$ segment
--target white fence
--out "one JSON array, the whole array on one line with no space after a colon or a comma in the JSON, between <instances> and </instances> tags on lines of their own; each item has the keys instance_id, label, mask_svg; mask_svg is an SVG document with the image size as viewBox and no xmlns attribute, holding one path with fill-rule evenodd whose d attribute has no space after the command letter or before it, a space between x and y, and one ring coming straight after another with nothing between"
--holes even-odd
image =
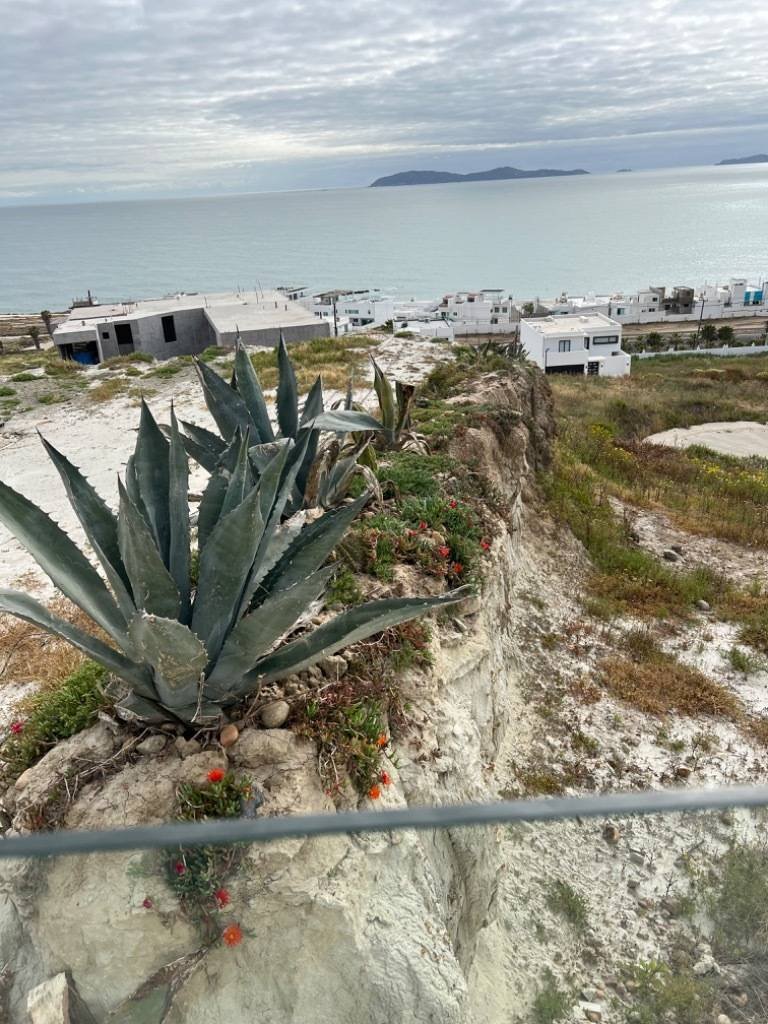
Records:
<instances>
[{"instance_id":1,"label":"white fence","mask_svg":"<svg viewBox=\"0 0 768 1024\"><path fill-rule=\"evenodd\" d=\"M713 348L700 347L695 349L669 349L665 351L644 351L632 353L633 357L641 359L668 356L704 355L713 356L742 356L768 353L768 345L734 346L725 345Z\"/></svg>"}]
</instances>

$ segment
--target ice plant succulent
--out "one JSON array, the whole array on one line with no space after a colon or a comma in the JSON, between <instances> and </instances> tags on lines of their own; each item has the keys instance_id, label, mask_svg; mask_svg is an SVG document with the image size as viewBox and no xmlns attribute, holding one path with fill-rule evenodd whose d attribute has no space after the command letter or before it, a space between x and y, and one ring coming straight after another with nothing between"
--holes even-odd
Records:
<instances>
[{"instance_id":1,"label":"ice plant succulent","mask_svg":"<svg viewBox=\"0 0 768 1024\"><path fill-rule=\"evenodd\" d=\"M311 440L308 430L295 443L290 437L258 447L261 469L256 480L249 429L236 421L232 438L205 487L198 513L199 572L193 574L187 453L172 409L169 436L162 432L143 402L135 450L127 463L124 483L118 480L119 508L115 515L79 470L48 441L42 441L64 483L71 505L100 564L103 577L65 531L28 499L0 481L0 520L27 549L64 595L81 608L106 635L106 641L60 618L26 593L0 588L0 612L12 614L65 639L124 682L129 691L119 704L123 714L151 722L215 722L224 710L257 691L261 685L299 671L349 645L464 596L462 589L436 598L390 598L356 606L291 640L286 639L306 610L321 596L335 568L323 566L351 523L369 500L368 495L307 522L287 509Z\"/></svg>"},{"instance_id":2,"label":"ice plant succulent","mask_svg":"<svg viewBox=\"0 0 768 1024\"><path fill-rule=\"evenodd\" d=\"M243 932L241 928L238 924L230 924L222 931L222 939L226 946L233 947L238 945L242 942L243 936Z\"/></svg>"}]
</instances>

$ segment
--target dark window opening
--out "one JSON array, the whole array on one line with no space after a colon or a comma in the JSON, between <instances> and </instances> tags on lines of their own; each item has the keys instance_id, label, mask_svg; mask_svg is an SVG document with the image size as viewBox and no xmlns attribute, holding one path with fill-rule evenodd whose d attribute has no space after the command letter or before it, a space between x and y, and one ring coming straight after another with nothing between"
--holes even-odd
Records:
<instances>
[{"instance_id":1,"label":"dark window opening","mask_svg":"<svg viewBox=\"0 0 768 1024\"><path fill-rule=\"evenodd\" d=\"M102 331L101 334L102 339L108 340L110 336L109 331Z\"/></svg>"},{"instance_id":2,"label":"dark window opening","mask_svg":"<svg viewBox=\"0 0 768 1024\"><path fill-rule=\"evenodd\" d=\"M594 345L609 344L617 344L619 340L618 336L614 335L609 336L594 336L592 340Z\"/></svg>"},{"instance_id":3,"label":"dark window opening","mask_svg":"<svg viewBox=\"0 0 768 1024\"><path fill-rule=\"evenodd\" d=\"M164 340L166 343L175 342L177 338L175 327L174 319L173 315L168 315L161 318Z\"/></svg>"},{"instance_id":4,"label":"dark window opening","mask_svg":"<svg viewBox=\"0 0 768 1024\"><path fill-rule=\"evenodd\" d=\"M571 344L570 340L560 340L558 343L558 352L570 352L571 348Z\"/></svg>"},{"instance_id":5,"label":"dark window opening","mask_svg":"<svg viewBox=\"0 0 768 1024\"><path fill-rule=\"evenodd\" d=\"M131 324L128 322L114 324L115 335L117 342L119 354L127 354L134 351L134 345Z\"/></svg>"}]
</instances>

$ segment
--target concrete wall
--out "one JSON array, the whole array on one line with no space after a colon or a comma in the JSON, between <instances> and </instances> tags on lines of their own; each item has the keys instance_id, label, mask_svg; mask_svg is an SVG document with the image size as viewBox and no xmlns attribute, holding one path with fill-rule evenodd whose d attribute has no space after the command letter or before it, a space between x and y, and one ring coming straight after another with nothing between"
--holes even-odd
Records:
<instances>
[{"instance_id":1,"label":"concrete wall","mask_svg":"<svg viewBox=\"0 0 768 1024\"><path fill-rule=\"evenodd\" d=\"M215 335L202 309L174 310L173 315L177 341L168 343L164 339L161 315L142 316L131 321L133 333L135 349L149 354L160 360L187 354L198 354L208 347L217 343Z\"/></svg>"},{"instance_id":2,"label":"concrete wall","mask_svg":"<svg viewBox=\"0 0 768 1024\"><path fill-rule=\"evenodd\" d=\"M697 356L729 356L736 357L768 353L768 345L732 346L727 345L714 348L680 349L671 349L656 352L650 351L643 351L634 353L635 358L644 359L665 356L684 356L688 355Z\"/></svg>"},{"instance_id":3,"label":"concrete wall","mask_svg":"<svg viewBox=\"0 0 768 1024\"><path fill-rule=\"evenodd\" d=\"M282 328L283 336L287 344L308 341L321 337L328 337L332 334L330 324L326 321L317 318L317 323L302 325L289 325ZM274 328L251 330L240 330L240 337L245 345L270 348L276 346L279 341L281 328ZM234 346L237 336L236 331L219 333L216 337L215 343L221 346Z\"/></svg>"}]
</instances>

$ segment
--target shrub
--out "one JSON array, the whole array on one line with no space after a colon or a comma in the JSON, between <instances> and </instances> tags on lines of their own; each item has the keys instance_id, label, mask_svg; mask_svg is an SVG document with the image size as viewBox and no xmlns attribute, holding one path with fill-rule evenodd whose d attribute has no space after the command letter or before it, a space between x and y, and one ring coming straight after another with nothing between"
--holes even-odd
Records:
<instances>
[{"instance_id":1,"label":"shrub","mask_svg":"<svg viewBox=\"0 0 768 1024\"><path fill-rule=\"evenodd\" d=\"M16 395L16 389L6 386L2 386L0 389L0 397L7 397Z\"/></svg>"},{"instance_id":2,"label":"shrub","mask_svg":"<svg viewBox=\"0 0 768 1024\"><path fill-rule=\"evenodd\" d=\"M554 977L548 969L544 974L543 980L534 999L531 1012L533 1024L555 1024L566 1016L573 1002L573 998L571 994L559 988Z\"/></svg>"},{"instance_id":3,"label":"shrub","mask_svg":"<svg viewBox=\"0 0 768 1024\"><path fill-rule=\"evenodd\" d=\"M557 880L552 884L546 900L548 907L554 912L562 916L579 931L583 931L588 924L588 904L584 897L579 893L567 881Z\"/></svg>"},{"instance_id":4,"label":"shrub","mask_svg":"<svg viewBox=\"0 0 768 1024\"><path fill-rule=\"evenodd\" d=\"M24 716L21 731L10 735L0 748L0 758L8 763L13 773L17 775L33 764L58 742L72 736L96 722L98 711L111 703L104 690L106 675L104 668L88 660L62 681L40 691L24 701L21 709Z\"/></svg>"},{"instance_id":5,"label":"shrub","mask_svg":"<svg viewBox=\"0 0 768 1024\"><path fill-rule=\"evenodd\" d=\"M11 377L11 380L15 382L29 382L33 381L37 379L36 375L26 372L22 372L16 374Z\"/></svg>"}]
</instances>

